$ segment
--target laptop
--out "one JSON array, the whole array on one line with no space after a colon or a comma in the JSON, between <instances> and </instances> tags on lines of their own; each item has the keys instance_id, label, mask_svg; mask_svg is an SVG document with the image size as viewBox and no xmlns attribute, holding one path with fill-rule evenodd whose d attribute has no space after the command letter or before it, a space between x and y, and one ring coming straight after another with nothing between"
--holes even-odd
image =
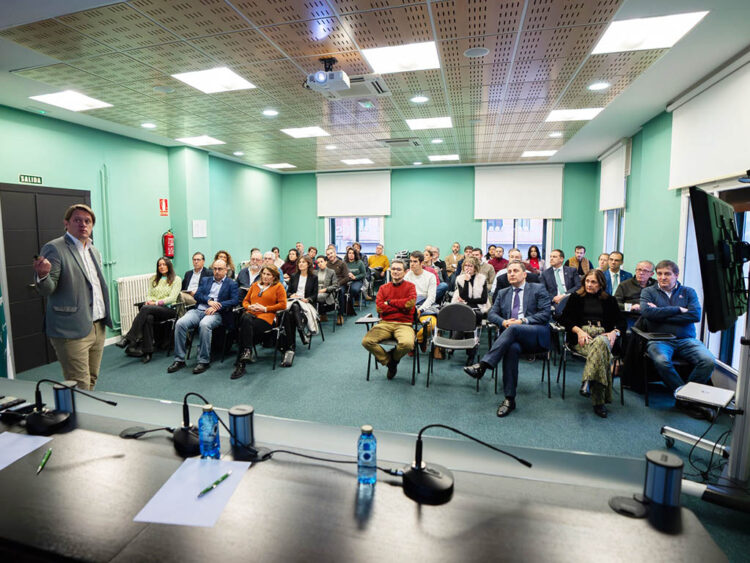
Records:
<instances>
[{"instance_id":1,"label":"laptop","mask_svg":"<svg viewBox=\"0 0 750 563\"><path fill-rule=\"evenodd\" d=\"M733 398L735 393L734 391L691 382L678 389L675 394L675 398L681 400L695 402L705 405L722 408L727 406Z\"/></svg>"}]
</instances>

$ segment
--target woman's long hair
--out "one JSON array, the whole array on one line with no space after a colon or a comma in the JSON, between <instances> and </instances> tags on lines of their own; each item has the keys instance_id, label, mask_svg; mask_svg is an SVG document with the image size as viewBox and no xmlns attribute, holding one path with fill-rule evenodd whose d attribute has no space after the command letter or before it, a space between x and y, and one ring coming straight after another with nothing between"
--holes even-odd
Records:
<instances>
[{"instance_id":1,"label":"woman's long hair","mask_svg":"<svg viewBox=\"0 0 750 563\"><path fill-rule=\"evenodd\" d=\"M166 276L168 285L172 285L174 281L176 276L174 270L173 265L171 261L168 257L164 256L157 259L156 270L156 274L154 279L152 283L153 287L156 287L163 276L159 271L159 263L163 261L166 265L168 270Z\"/></svg>"}]
</instances>

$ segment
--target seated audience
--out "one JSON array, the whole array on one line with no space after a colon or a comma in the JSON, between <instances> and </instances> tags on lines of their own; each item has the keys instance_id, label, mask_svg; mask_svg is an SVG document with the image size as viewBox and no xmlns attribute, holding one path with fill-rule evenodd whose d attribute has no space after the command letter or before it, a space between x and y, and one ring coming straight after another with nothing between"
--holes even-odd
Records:
<instances>
[{"instance_id":1,"label":"seated audience","mask_svg":"<svg viewBox=\"0 0 750 563\"><path fill-rule=\"evenodd\" d=\"M441 303L444 296L448 289L448 284L443 279L441 270L433 265L432 261L433 257L431 247L427 246L424 253L424 260L422 265L423 269L434 274L436 278L436 297L435 301L438 305Z\"/></svg>"},{"instance_id":2,"label":"seated audience","mask_svg":"<svg viewBox=\"0 0 750 563\"><path fill-rule=\"evenodd\" d=\"M241 321L240 344L242 351L230 379L237 379L245 375L245 365L256 361L254 345L261 342L264 334L272 328L276 321L276 312L285 310L287 303L286 293L281 285L279 271L273 266L265 266L261 269L260 280L251 286L242 304L244 311ZM288 343L282 342L277 344L283 350L287 349Z\"/></svg>"},{"instance_id":3,"label":"seated audience","mask_svg":"<svg viewBox=\"0 0 750 563\"><path fill-rule=\"evenodd\" d=\"M550 317L550 298L542 285L526 283L525 263L511 260L507 270L510 286L500 291L489 312L488 321L498 326L499 333L491 348L482 358L480 363L463 368L467 374L476 379L481 379L487 369L493 370L501 360L503 364L503 386L505 399L496 412L498 417L506 417L517 407L515 402L518 374L519 354L539 352L549 349L550 343L550 329L548 324Z\"/></svg>"},{"instance_id":4,"label":"seated audience","mask_svg":"<svg viewBox=\"0 0 750 563\"><path fill-rule=\"evenodd\" d=\"M335 274L333 270L327 267L328 262L325 256L318 256L316 260L318 267L317 273L318 281L318 294L317 299L318 303L327 308L333 308L337 292L339 291L339 285ZM320 316L320 320L324 322L327 321L326 309L322 309Z\"/></svg>"},{"instance_id":5,"label":"seated audience","mask_svg":"<svg viewBox=\"0 0 750 563\"><path fill-rule=\"evenodd\" d=\"M496 273L493 266L486 262L482 262L482 254L481 249L475 247L472 251L472 256L478 261L479 265L478 272L484 275L486 279L486 283L488 290L494 282L496 275Z\"/></svg>"},{"instance_id":6,"label":"seated audience","mask_svg":"<svg viewBox=\"0 0 750 563\"><path fill-rule=\"evenodd\" d=\"M263 254L263 267L270 266L276 269L280 272L279 268L276 265L276 257L275 259L276 254L272 251L269 251ZM285 290L287 286L286 281L280 276L280 282Z\"/></svg>"},{"instance_id":7,"label":"seated audience","mask_svg":"<svg viewBox=\"0 0 750 563\"><path fill-rule=\"evenodd\" d=\"M298 253L297 249L290 249L287 256L286 261L282 265L280 269L283 275L284 279L288 282L290 278L297 270L297 263L301 255Z\"/></svg>"},{"instance_id":8,"label":"seated audience","mask_svg":"<svg viewBox=\"0 0 750 563\"><path fill-rule=\"evenodd\" d=\"M295 244L295 248L299 257L303 256L304 254L304 244L300 241L299 241Z\"/></svg>"},{"instance_id":9,"label":"seated audience","mask_svg":"<svg viewBox=\"0 0 750 563\"><path fill-rule=\"evenodd\" d=\"M562 312L569 295L580 288L580 279L575 269L563 265L564 259L564 255L563 251L559 249L551 250L550 257L550 267L543 272L541 277L547 291L551 298L554 317L558 317Z\"/></svg>"},{"instance_id":10,"label":"seated audience","mask_svg":"<svg viewBox=\"0 0 750 563\"><path fill-rule=\"evenodd\" d=\"M426 348L427 341L436 323L435 313L432 309L435 304L437 283L435 274L427 271L423 269L424 254L420 251L414 251L410 253L410 268L403 279L415 285L416 297L416 308L420 321L428 321L427 334L423 334L423 330L420 330L417 336L423 350Z\"/></svg>"},{"instance_id":11,"label":"seated audience","mask_svg":"<svg viewBox=\"0 0 750 563\"><path fill-rule=\"evenodd\" d=\"M231 279L235 279L235 269L236 269L230 254L224 250L220 250L215 254L214 261L221 260L225 262L227 266L226 276Z\"/></svg>"},{"instance_id":12,"label":"seated audience","mask_svg":"<svg viewBox=\"0 0 750 563\"><path fill-rule=\"evenodd\" d=\"M448 283L448 278L447 267L445 261L440 259L440 251L439 247L431 246L431 250L432 262L433 266L440 271L442 281Z\"/></svg>"},{"instance_id":13,"label":"seated audience","mask_svg":"<svg viewBox=\"0 0 750 563\"><path fill-rule=\"evenodd\" d=\"M460 244L457 242L453 242L451 249L451 253L446 256L445 259L447 274L449 277L453 275L456 270L459 261L461 257L460 252Z\"/></svg>"},{"instance_id":14,"label":"seated audience","mask_svg":"<svg viewBox=\"0 0 750 563\"><path fill-rule=\"evenodd\" d=\"M337 325L343 325L344 319L343 315L346 310L346 298L345 289L350 280L349 271L344 261L339 258L336 253L336 249L334 245L329 245L326 250L326 256L328 260L327 266L334 271L339 287L339 313L337 319Z\"/></svg>"},{"instance_id":15,"label":"seated audience","mask_svg":"<svg viewBox=\"0 0 750 563\"><path fill-rule=\"evenodd\" d=\"M240 287L240 298L244 299L244 296L248 288L259 278L260 272L263 262L262 253L256 249L251 252L249 265L241 269L236 279Z\"/></svg>"},{"instance_id":16,"label":"seated audience","mask_svg":"<svg viewBox=\"0 0 750 563\"><path fill-rule=\"evenodd\" d=\"M312 260L313 264L313 269L317 269L318 268L316 260L317 256L318 250L315 246L310 246L307 251L307 256Z\"/></svg>"},{"instance_id":17,"label":"seated audience","mask_svg":"<svg viewBox=\"0 0 750 563\"><path fill-rule=\"evenodd\" d=\"M604 275L597 269L590 269L584 276L581 288L570 295L560 321L565 328L569 347L577 353L587 357L583 372L580 393L584 396L591 396L594 413L601 418L607 418L607 410L605 404L612 402L612 350L618 337L627 330L625 320L614 298L605 291Z\"/></svg>"},{"instance_id":18,"label":"seated audience","mask_svg":"<svg viewBox=\"0 0 750 563\"><path fill-rule=\"evenodd\" d=\"M280 258L280 251L279 247L275 246L270 249L274 256L273 265L275 265L279 270L279 272L284 263L284 260ZM264 261L265 259L265 254L264 256Z\"/></svg>"},{"instance_id":19,"label":"seated audience","mask_svg":"<svg viewBox=\"0 0 750 563\"><path fill-rule=\"evenodd\" d=\"M635 276L619 284L614 295L618 302L620 309L624 311L638 313L640 312L640 299L642 290L655 284L656 282L653 277L654 271L654 266L652 262L648 261L641 261L636 265Z\"/></svg>"},{"instance_id":20,"label":"seated audience","mask_svg":"<svg viewBox=\"0 0 750 563\"><path fill-rule=\"evenodd\" d=\"M714 356L696 336L695 324L701 320L701 306L695 290L678 282L679 268L675 263L669 260L662 260L656 266L657 284L642 289L640 304L641 315L646 324L646 330L650 332L667 333L674 335L676 339L648 342L647 353L653 361L659 375L673 393L685 383L674 368L673 359L678 358L694 366L687 381L705 384L709 382L714 368ZM677 407L696 417L712 418L715 414L711 409L697 408L679 401Z\"/></svg>"},{"instance_id":21,"label":"seated audience","mask_svg":"<svg viewBox=\"0 0 750 563\"><path fill-rule=\"evenodd\" d=\"M176 322L174 342L175 354L174 361L167 369L168 373L173 373L185 367L186 339L188 330L197 326L199 330L199 339L198 362L192 373L199 374L205 372L210 366L210 361L212 334L213 329L223 324L228 329L233 327L233 307L238 304L238 286L236 282L226 276L227 266L223 260L216 260L213 264L213 277L202 279L195 295L196 307L190 310Z\"/></svg>"},{"instance_id":22,"label":"seated audience","mask_svg":"<svg viewBox=\"0 0 750 563\"><path fill-rule=\"evenodd\" d=\"M614 295L620 283L632 278L632 273L620 269L623 262L623 254L617 250L609 254L608 263L608 269L604 273L606 284L606 290L610 295Z\"/></svg>"},{"instance_id":23,"label":"seated audience","mask_svg":"<svg viewBox=\"0 0 750 563\"><path fill-rule=\"evenodd\" d=\"M496 246L494 256L489 260L489 264L493 267L496 273L506 269L508 265L508 259L503 258L504 252L504 248L501 246Z\"/></svg>"},{"instance_id":24,"label":"seated audience","mask_svg":"<svg viewBox=\"0 0 750 563\"><path fill-rule=\"evenodd\" d=\"M587 273L591 268L591 262L585 256L586 248L581 245L575 247L574 257L569 258L564 265L570 267L572 267L576 269L580 277Z\"/></svg>"},{"instance_id":25,"label":"seated audience","mask_svg":"<svg viewBox=\"0 0 750 563\"><path fill-rule=\"evenodd\" d=\"M381 365L388 366L387 379L393 379L397 373L397 367L400 359L414 349L414 332L412 326L415 304L417 299L415 286L410 282L404 280L406 269L404 262L397 259L392 262L390 268L392 282L382 285L376 297L376 308L381 320L366 334L362 341L362 346L370 352ZM393 350L386 352L379 343L389 339L395 339L398 343Z\"/></svg>"},{"instance_id":26,"label":"seated audience","mask_svg":"<svg viewBox=\"0 0 750 563\"><path fill-rule=\"evenodd\" d=\"M503 273L497 275L490 289L490 293L493 297L492 298L493 303L496 299L499 291L510 286L507 273ZM517 261L523 261L521 252L518 248L513 248L508 253L508 258L510 262ZM542 283L541 277L537 274L530 272L526 272L526 276L525 281L528 283Z\"/></svg>"},{"instance_id":27,"label":"seated audience","mask_svg":"<svg viewBox=\"0 0 750 563\"><path fill-rule=\"evenodd\" d=\"M464 303L474 309L477 317L477 325L481 324L483 318L485 318L490 306L489 298L484 275L477 272L478 266L477 260L472 257L470 259L466 259L463 266L464 270L456 279L456 289L453 294L451 303Z\"/></svg>"},{"instance_id":28,"label":"seated audience","mask_svg":"<svg viewBox=\"0 0 750 563\"><path fill-rule=\"evenodd\" d=\"M602 271L603 272L607 271L609 267L609 254L607 253L603 253L599 255L598 260L598 269Z\"/></svg>"},{"instance_id":29,"label":"seated audience","mask_svg":"<svg viewBox=\"0 0 750 563\"><path fill-rule=\"evenodd\" d=\"M545 267L545 260L541 258L541 255L539 249L536 245L531 245L528 250L527 255L527 259L525 263L528 271L532 273L539 274L544 271Z\"/></svg>"},{"instance_id":30,"label":"seated audience","mask_svg":"<svg viewBox=\"0 0 750 563\"><path fill-rule=\"evenodd\" d=\"M483 258L483 262L487 262L493 258L495 253L496 245L492 244L491 243L488 247L487 253L485 254Z\"/></svg>"},{"instance_id":31,"label":"seated audience","mask_svg":"<svg viewBox=\"0 0 750 563\"><path fill-rule=\"evenodd\" d=\"M317 313L315 306L318 294L318 275L313 270L312 261L309 256L303 255L299 260L297 273L292 276L287 289L288 331L289 348L295 350L295 344L294 329L298 331L302 344L307 345L310 341L311 335L317 332Z\"/></svg>"},{"instance_id":32,"label":"seated audience","mask_svg":"<svg viewBox=\"0 0 750 563\"><path fill-rule=\"evenodd\" d=\"M360 300L362 287L366 276L366 267L360 256L359 251L353 247L347 248L345 264L348 270L348 276L350 284L350 301L348 305L350 310L346 312L351 315L355 315L352 305Z\"/></svg>"},{"instance_id":33,"label":"seated audience","mask_svg":"<svg viewBox=\"0 0 750 563\"><path fill-rule=\"evenodd\" d=\"M372 294L374 295L379 287L386 281L387 274L390 264L388 257L383 252L384 248L382 244L377 244L375 250L375 254L368 257L368 267L370 268L372 276ZM368 294L367 299L373 299Z\"/></svg>"},{"instance_id":34,"label":"seated audience","mask_svg":"<svg viewBox=\"0 0 750 563\"><path fill-rule=\"evenodd\" d=\"M204 255L200 252L196 252L192 257L193 269L186 272L182 280L181 295L182 302L186 305L195 305L195 301L194 296L198 288L200 280L206 277L210 277L212 274L210 269L204 267L205 259Z\"/></svg>"},{"instance_id":35,"label":"seated audience","mask_svg":"<svg viewBox=\"0 0 750 563\"><path fill-rule=\"evenodd\" d=\"M123 336L117 344L120 348L125 348L125 353L134 357L141 357L143 363L148 363L151 359L154 347L153 328L154 321L162 321L176 317L176 310L168 305L175 304L180 292L181 282L180 277L175 275L172 263L167 257L162 257L157 262L155 275L150 279L149 287L144 304L142 305L127 334ZM140 341L141 346L137 346Z\"/></svg>"},{"instance_id":36,"label":"seated audience","mask_svg":"<svg viewBox=\"0 0 750 563\"><path fill-rule=\"evenodd\" d=\"M362 251L362 248L360 243L356 241L354 242L353 242L351 246L359 253L361 259L366 266L367 263L367 258Z\"/></svg>"}]
</instances>

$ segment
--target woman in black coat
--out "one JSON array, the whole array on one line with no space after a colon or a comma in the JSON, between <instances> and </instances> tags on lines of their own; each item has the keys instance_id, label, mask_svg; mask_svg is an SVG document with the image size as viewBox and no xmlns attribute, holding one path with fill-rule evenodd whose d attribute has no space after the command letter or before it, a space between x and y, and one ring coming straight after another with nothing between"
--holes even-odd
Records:
<instances>
[{"instance_id":1,"label":"woman in black coat","mask_svg":"<svg viewBox=\"0 0 750 563\"><path fill-rule=\"evenodd\" d=\"M294 330L297 330L304 346L310 342L311 333L308 328L308 319L302 308L311 309L301 304L307 304L314 308L318 293L318 275L313 269L312 259L308 255L303 255L298 260L296 266L297 272L291 275L287 289L288 315L290 331L288 337L292 343L292 349L294 349Z\"/></svg>"},{"instance_id":2,"label":"woman in black coat","mask_svg":"<svg viewBox=\"0 0 750 563\"><path fill-rule=\"evenodd\" d=\"M584 277L581 288L569 296L560 323L565 326L568 345L576 353L586 356L587 360L584 368L580 393L585 396L591 395L595 414L605 419L607 415L605 404L612 401L612 350L618 337L626 331L627 325L615 298L605 292L606 282L601 270L591 269Z\"/></svg>"}]
</instances>

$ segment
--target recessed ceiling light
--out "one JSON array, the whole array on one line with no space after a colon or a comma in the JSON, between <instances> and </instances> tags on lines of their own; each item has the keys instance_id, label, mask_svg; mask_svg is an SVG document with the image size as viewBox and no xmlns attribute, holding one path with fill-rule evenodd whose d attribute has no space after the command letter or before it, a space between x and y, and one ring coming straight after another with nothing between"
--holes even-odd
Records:
<instances>
[{"instance_id":1,"label":"recessed ceiling light","mask_svg":"<svg viewBox=\"0 0 750 563\"><path fill-rule=\"evenodd\" d=\"M440 144L444 142L443 139L437 138L436 139L432 139L431 142L433 144Z\"/></svg>"},{"instance_id":2,"label":"recessed ceiling light","mask_svg":"<svg viewBox=\"0 0 750 563\"><path fill-rule=\"evenodd\" d=\"M563 133L559 131L554 131L556 132L551 132L548 136L551 138L559 138L563 137Z\"/></svg>"},{"instance_id":3,"label":"recessed ceiling light","mask_svg":"<svg viewBox=\"0 0 750 563\"><path fill-rule=\"evenodd\" d=\"M430 100L427 96L421 95L417 95L413 97L409 100L413 103L417 103L418 104L425 103Z\"/></svg>"},{"instance_id":4,"label":"recessed ceiling light","mask_svg":"<svg viewBox=\"0 0 750 563\"><path fill-rule=\"evenodd\" d=\"M264 116L271 117L277 116L279 113L278 111L274 109L269 108L263 110L262 113Z\"/></svg>"},{"instance_id":5,"label":"recessed ceiling light","mask_svg":"<svg viewBox=\"0 0 750 563\"><path fill-rule=\"evenodd\" d=\"M274 164L268 164L262 165L268 168L277 169L285 169L296 168L296 166L288 163L278 163Z\"/></svg>"},{"instance_id":6,"label":"recessed ceiling light","mask_svg":"<svg viewBox=\"0 0 750 563\"><path fill-rule=\"evenodd\" d=\"M437 117L434 118L409 119L405 120L411 130L435 129L446 128L452 128L452 124L451 117Z\"/></svg>"},{"instance_id":7,"label":"recessed ceiling light","mask_svg":"<svg viewBox=\"0 0 750 563\"><path fill-rule=\"evenodd\" d=\"M214 93L255 88L253 84L238 75L225 66L201 71L174 74L171 76L205 93Z\"/></svg>"},{"instance_id":8,"label":"recessed ceiling light","mask_svg":"<svg viewBox=\"0 0 750 563\"><path fill-rule=\"evenodd\" d=\"M153 129L157 128L157 125L153 123L149 122L143 122L145 123L141 123L141 127L144 128L149 129Z\"/></svg>"},{"instance_id":9,"label":"recessed ceiling light","mask_svg":"<svg viewBox=\"0 0 750 563\"><path fill-rule=\"evenodd\" d=\"M225 144L225 142L211 137L206 135L200 136L180 138L175 139L180 142L181 142L195 146L203 146Z\"/></svg>"},{"instance_id":10,"label":"recessed ceiling light","mask_svg":"<svg viewBox=\"0 0 750 563\"><path fill-rule=\"evenodd\" d=\"M554 110L550 112L545 121L547 122L568 121L578 121L591 120L602 111L603 108L584 108L582 109L574 109Z\"/></svg>"},{"instance_id":11,"label":"recessed ceiling light","mask_svg":"<svg viewBox=\"0 0 750 563\"><path fill-rule=\"evenodd\" d=\"M361 52L373 69L374 73L382 74L441 68L435 42L425 42L397 46L363 49Z\"/></svg>"},{"instance_id":12,"label":"recessed ceiling light","mask_svg":"<svg viewBox=\"0 0 750 563\"><path fill-rule=\"evenodd\" d=\"M67 90L61 92L29 97L31 99L73 111L84 111L101 108L112 107L112 104L107 103L90 97L72 90Z\"/></svg>"},{"instance_id":13,"label":"recessed ceiling light","mask_svg":"<svg viewBox=\"0 0 750 563\"><path fill-rule=\"evenodd\" d=\"M416 161L412 163L414 164L413 165L417 166L422 165L422 162L420 161Z\"/></svg>"},{"instance_id":14,"label":"recessed ceiling light","mask_svg":"<svg viewBox=\"0 0 750 563\"><path fill-rule=\"evenodd\" d=\"M599 91L608 89L611 85L609 82L603 81L598 81L600 82L595 82L589 85L588 89L592 91Z\"/></svg>"},{"instance_id":15,"label":"recessed ceiling light","mask_svg":"<svg viewBox=\"0 0 750 563\"><path fill-rule=\"evenodd\" d=\"M478 58L483 57L489 54L489 49L482 47L473 47L475 48L470 48L464 51L463 55L468 58Z\"/></svg>"},{"instance_id":16,"label":"recessed ceiling light","mask_svg":"<svg viewBox=\"0 0 750 563\"><path fill-rule=\"evenodd\" d=\"M676 43L706 15L707 11L662 16L615 21L611 23L593 50L592 54L598 54L640 50L670 48Z\"/></svg>"},{"instance_id":17,"label":"recessed ceiling light","mask_svg":"<svg viewBox=\"0 0 750 563\"><path fill-rule=\"evenodd\" d=\"M236 151L232 153L234 154L232 155L237 156L244 156L245 153L241 151Z\"/></svg>"},{"instance_id":18,"label":"recessed ceiling light","mask_svg":"<svg viewBox=\"0 0 750 563\"><path fill-rule=\"evenodd\" d=\"M280 131L294 138L306 138L311 137L330 136L330 134L321 128L316 126L312 127L294 128L283 129Z\"/></svg>"},{"instance_id":19,"label":"recessed ceiling light","mask_svg":"<svg viewBox=\"0 0 750 563\"><path fill-rule=\"evenodd\" d=\"M362 158L358 159L344 159L340 161L348 165L374 164L374 162L368 158Z\"/></svg>"},{"instance_id":20,"label":"recessed ceiling light","mask_svg":"<svg viewBox=\"0 0 750 563\"><path fill-rule=\"evenodd\" d=\"M558 151L554 150L532 150L530 151L524 151L521 156L522 158L537 157L548 157L553 155Z\"/></svg>"},{"instance_id":21,"label":"recessed ceiling light","mask_svg":"<svg viewBox=\"0 0 750 563\"><path fill-rule=\"evenodd\" d=\"M326 144L325 149L330 150L334 150L338 147L335 145L330 144L332 145L327 145Z\"/></svg>"},{"instance_id":22,"label":"recessed ceiling light","mask_svg":"<svg viewBox=\"0 0 750 563\"><path fill-rule=\"evenodd\" d=\"M433 162L438 161L455 161L459 160L459 154L450 154L446 155L428 155L429 160Z\"/></svg>"}]
</instances>

